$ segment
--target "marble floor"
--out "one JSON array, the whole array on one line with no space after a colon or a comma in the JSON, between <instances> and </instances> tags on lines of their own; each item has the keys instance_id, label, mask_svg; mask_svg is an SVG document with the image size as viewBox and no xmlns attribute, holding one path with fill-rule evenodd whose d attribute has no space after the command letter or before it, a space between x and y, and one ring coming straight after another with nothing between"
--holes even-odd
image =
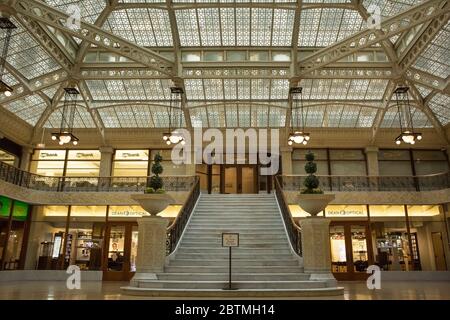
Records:
<instances>
[{"instance_id":1,"label":"marble floor","mask_svg":"<svg viewBox=\"0 0 450 320\"><path fill-rule=\"evenodd\" d=\"M14 281L10 282L0 282L0 300L18 300L22 299L35 300L101 300L105 299L109 300L130 299L156 299L149 297L141 297L129 296L122 294L120 287L129 284L124 282L83 282L80 290L68 290L64 281L25 281L19 282ZM345 287L345 292L343 297L329 297L329 299L362 300L414 300L418 299L433 300L450 300L450 282L419 281L409 282L396 281L398 282L384 282L380 290L368 290L365 282L339 282L339 286ZM327 297L323 297L320 299L327 299Z\"/></svg>"}]
</instances>

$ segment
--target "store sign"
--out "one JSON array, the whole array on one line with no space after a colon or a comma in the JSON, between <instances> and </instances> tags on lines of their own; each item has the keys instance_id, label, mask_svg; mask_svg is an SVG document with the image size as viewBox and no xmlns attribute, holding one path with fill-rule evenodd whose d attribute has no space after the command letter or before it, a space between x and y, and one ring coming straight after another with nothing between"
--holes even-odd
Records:
<instances>
[{"instance_id":1,"label":"store sign","mask_svg":"<svg viewBox=\"0 0 450 320\"><path fill-rule=\"evenodd\" d=\"M325 213L326 217L366 217L367 215L365 206L357 205L331 205L326 208Z\"/></svg>"},{"instance_id":2,"label":"store sign","mask_svg":"<svg viewBox=\"0 0 450 320\"><path fill-rule=\"evenodd\" d=\"M147 215L145 211L135 211L125 210L123 211L111 211L109 214L109 216L114 217L142 217L143 215Z\"/></svg>"}]
</instances>

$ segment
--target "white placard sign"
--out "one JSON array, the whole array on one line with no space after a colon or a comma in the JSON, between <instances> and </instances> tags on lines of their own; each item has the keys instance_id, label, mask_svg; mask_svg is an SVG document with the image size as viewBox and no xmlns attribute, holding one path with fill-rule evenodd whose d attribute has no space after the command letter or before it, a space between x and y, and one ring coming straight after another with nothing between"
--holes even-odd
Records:
<instances>
[{"instance_id":1,"label":"white placard sign","mask_svg":"<svg viewBox=\"0 0 450 320\"><path fill-rule=\"evenodd\" d=\"M238 247L239 245L239 233L222 233L222 246L225 247Z\"/></svg>"}]
</instances>

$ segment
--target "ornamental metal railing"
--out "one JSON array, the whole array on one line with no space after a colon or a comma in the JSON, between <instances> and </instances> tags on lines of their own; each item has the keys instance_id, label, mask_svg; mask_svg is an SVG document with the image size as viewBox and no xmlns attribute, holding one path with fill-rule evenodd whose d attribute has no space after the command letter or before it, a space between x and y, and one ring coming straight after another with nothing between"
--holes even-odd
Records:
<instances>
[{"instance_id":1,"label":"ornamental metal railing","mask_svg":"<svg viewBox=\"0 0 450 320\"><path fill-rule=\"evenodd\" d=\"M199 177L195 177L195 183L182 207L173 223L167 228L166 247L166 254L168 255L174 251L178 243L185 228L193 210L198 199L200 194L200 188Z\"/></svg>"},{"instance_id":2,"label":"ornamental metal railing","mask_svg":"<svg viewBox=\"0 0 450 320\"><path fill-rule=\"evenodd\" d=\"M347 192L380 191L423 191L440 190L450 188L450 172L420 176L332 176L318 175L320 187L323 191ZM283 191L299 191L303 186L306 175L284 175L278 177Z\"/></svg>"},{"instance_id":3,"label":"ornamental metal railing","mask_svg":"<svg viewBox=\"0 0 450 320\"><path fill-rule=\"evenodd\" d=\"M24 171L0 161L0 180L8 182L25 188L42 191L67 192L143 192L148 185L150 177L76 177L68 176L62 177L44 176ZM194 186L197 180L196 176L162 176L165 191L190 191Z\"/></svg>"},{"instance_id":4,"label":"ornamental metal railing","mask_svg":"<svg viewBox=\"0 0 450 320\"><path fill-rule=\"evenodd\" d=\"M300 256L302 256L301 228L296 224L291 215L288 205L288 203L283 192L280 181L280 175L275 180L275 192L276 196L282 215L283 219L289 238L292 247L296 253Z\"/></svg>"}]
</instances>

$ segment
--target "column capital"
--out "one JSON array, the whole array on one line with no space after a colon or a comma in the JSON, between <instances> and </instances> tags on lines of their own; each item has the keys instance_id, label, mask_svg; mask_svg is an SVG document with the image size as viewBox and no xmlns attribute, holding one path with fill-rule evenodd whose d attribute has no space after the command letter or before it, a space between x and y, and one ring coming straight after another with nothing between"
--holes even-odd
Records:
<instances>
[{"instance_id":1,"label":"column capital","mask_svg":"<svg viewBox=\"0 0 450 320\"><path fill-rule=\"evenodd\" d=\"M114 149L110 146L101 146L100 148L99 146L99 151L102 153L111 153L111 155L114 151Z\"/></svg>"},{"instance_id":2,"label":"column capital","mask_svg":"<svg viewBox=\"0 0 450 320\"><path fill-rule=\"evenodd\" d=\"M377 146L369 146L365 147L364 151L366 154L368 153L375 152L373 153L378 153L379 149Z\"/></svg>"}]
</instances>

